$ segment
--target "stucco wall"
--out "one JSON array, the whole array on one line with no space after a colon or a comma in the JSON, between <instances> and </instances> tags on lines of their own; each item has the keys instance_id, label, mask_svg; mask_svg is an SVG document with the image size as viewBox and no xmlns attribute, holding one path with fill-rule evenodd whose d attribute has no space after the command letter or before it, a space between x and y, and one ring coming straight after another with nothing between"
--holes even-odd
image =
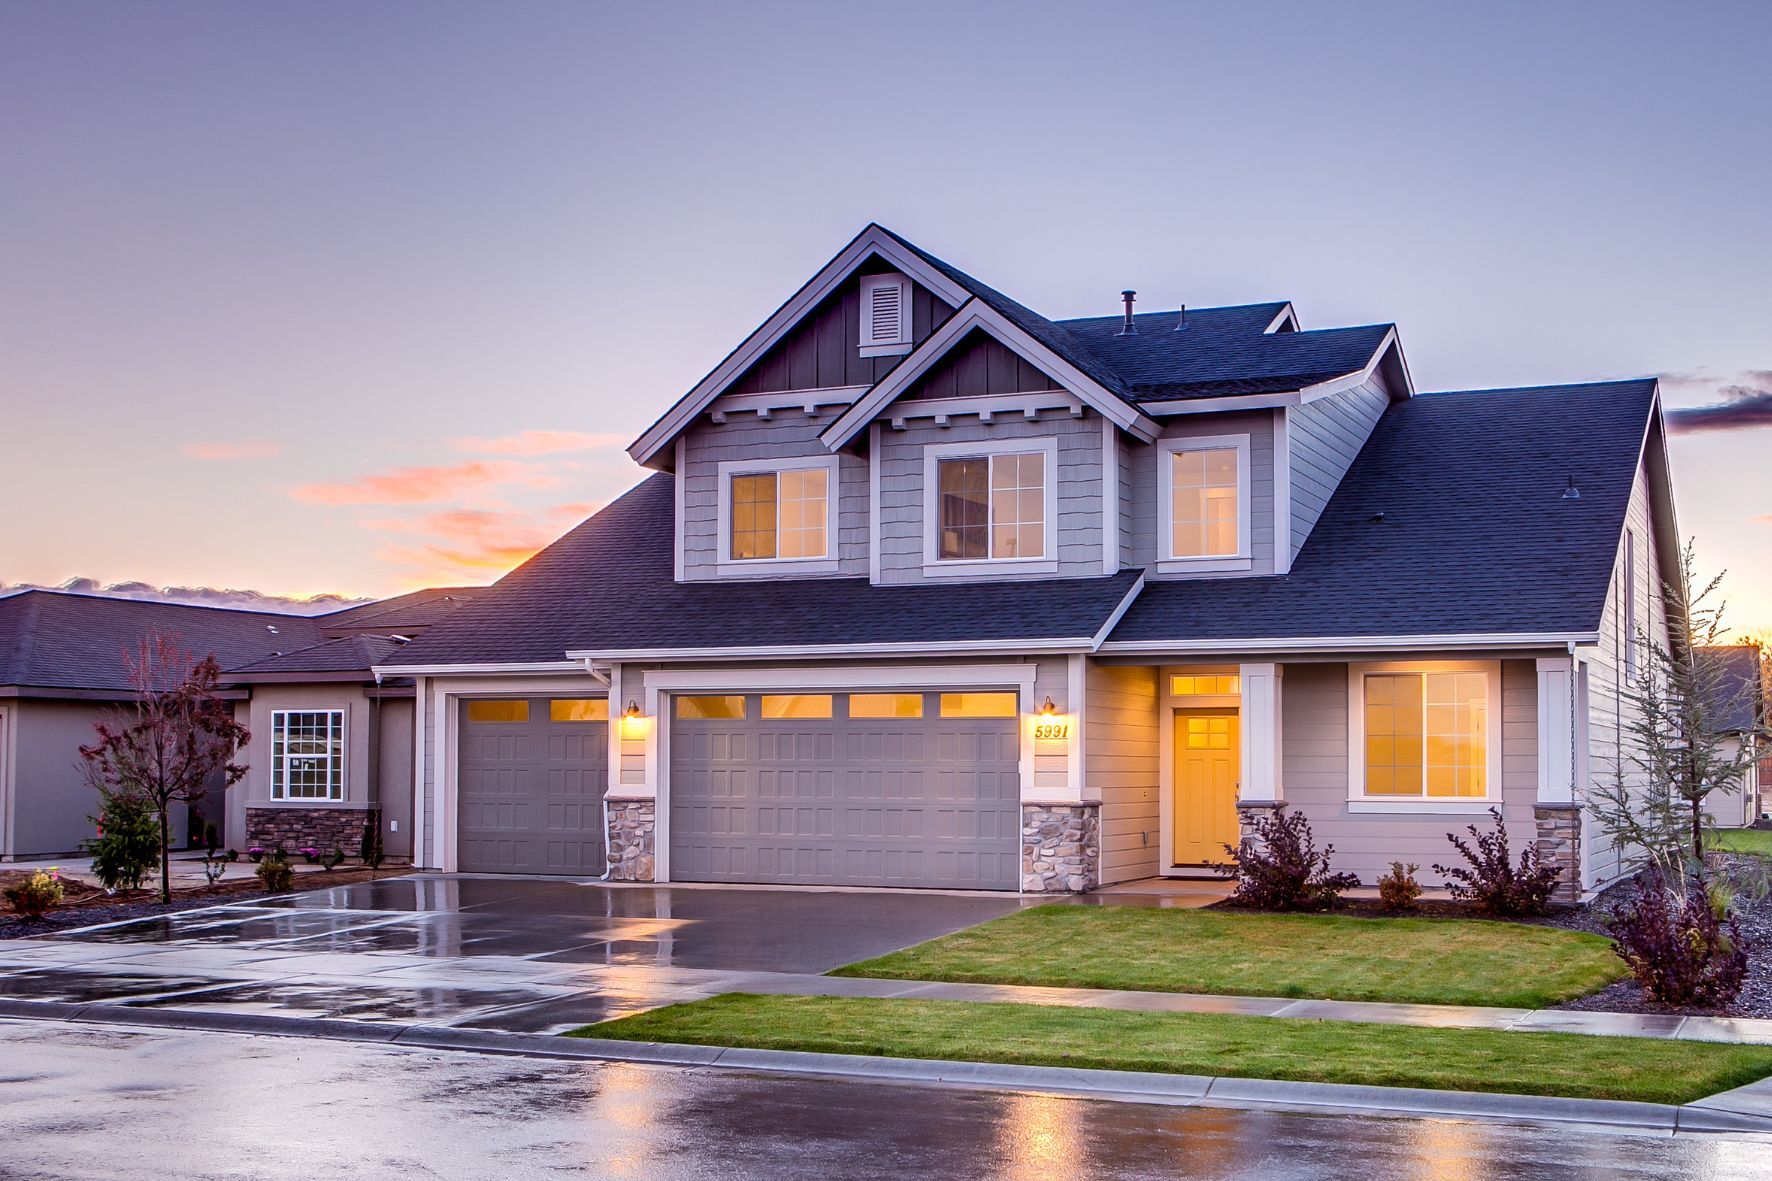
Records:
<instances>
[{"instance_id":1,"label":"stucco wall","mask_svg":"<svg viewBox=\"0 0 1772 1181\"><path fill-rule=\"evenodd\" d=\"M371 744L370 701L356 684L331 685L258 685L247 707L245 720L253 739L242 755L249 768L244 778L228 794L226 844L241 849L247 844L245 808L286 806L300 809L345 808L361 809L369 803ZM340 708L346 712L345 733L344 799L339 801L305 800L276 801L271 798L272 712L278 710L315 710Z\"/></svg>"}]
</instances>

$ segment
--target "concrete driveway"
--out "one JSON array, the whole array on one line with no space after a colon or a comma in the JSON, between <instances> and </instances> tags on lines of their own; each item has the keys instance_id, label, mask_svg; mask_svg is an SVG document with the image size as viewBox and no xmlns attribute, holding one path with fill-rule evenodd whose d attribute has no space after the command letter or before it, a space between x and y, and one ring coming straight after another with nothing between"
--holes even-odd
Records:
<instances>
[{"instance_id":1,"label":"concrete driveway","mask_svg":"<svg viewBox=\"0 0 1772 1181\"><path fill-rule=\"evenodd\" d=\"M763 985L780 992L783 981L908 946L1014 911L1027 903L1013 895L644 886L529 878L415 875L23 940L0 941L0 998L446 1025L520 1032L552 1032L665 1004Z\"/></svg>"}]
</instances>

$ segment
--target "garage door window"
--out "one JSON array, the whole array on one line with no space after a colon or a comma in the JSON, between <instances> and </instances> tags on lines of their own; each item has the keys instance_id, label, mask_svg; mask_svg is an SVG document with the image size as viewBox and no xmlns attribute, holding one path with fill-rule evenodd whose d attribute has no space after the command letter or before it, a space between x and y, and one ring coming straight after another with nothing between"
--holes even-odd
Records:
<instances>
[{"instance_id":1,"label":"garage door window","mask_svg":"<svg viewBox=\"0 0 1772 1181\"><path fill-rule=\"evenodd\" d=\"M921 693L880 693L876 694L852 694L849 698L849 717L857 719L915 719L924 717L924 699Z\"/></svg>"},{"instance_id":2,"label":"garage door window","mask_svg":"<svg viewBox=\"0 0 1772 1181\"><path fill-rule=\"evenodd\" d=\"M602 697L589 699L552 699L549 704L550 722L606 722L608 718L608 701Z\"/></svg>"},{"instance_id":3,"label":"garage door window","mask_svg":"<svg viewBox=\"0 0 1772 1181\"><path fill-rule=\"evenodd\" d=\"M797 719L829 719L833 717L832 695L764 695L761 700L761 713L764 718Z\"/></svg>"},{"instance_id":4,"label":"garage door window","mask_svg":"<svg viewBox=\"0 0 1772 1181\"><path fill-rule=\"evenodd\" d=\"M1010 692L941 693L940 710L942 718L1007 718L1016 716L1018 703L1017 694Z\"/></svg>"},{"instance_id":5,"label":"garage door window","mask_svg":"<svg viewBox=\"0 0 1772 1181\"><path fill-rule=\"evenodd\" d=\"M681 719L720 720L741 720L745 718L745 697L734 696L685 696L676 698L676 716Z\"/></svg>"},{"instance_id":6,"label":"garage door window","mask_svg":"<svg viewBox=\"0 0 1772 1181\"><path fill-rule=\"evenodd\" d=\"M272 798L282 800L341 800L343 796L343 744L344 710L322 710L318 711L272 711Z\"/></svg>"},{"instance_id":7,"label":"garage door window","mask_svg":"<svg viewBox=\"0 0 1772 1181\"><path fill-rule=\"evenodd\" d=\"M466 718L470 723L526 723L529 718L529 703L525 700L475 700L467 703Z\"/></svg>"}]
</instances>

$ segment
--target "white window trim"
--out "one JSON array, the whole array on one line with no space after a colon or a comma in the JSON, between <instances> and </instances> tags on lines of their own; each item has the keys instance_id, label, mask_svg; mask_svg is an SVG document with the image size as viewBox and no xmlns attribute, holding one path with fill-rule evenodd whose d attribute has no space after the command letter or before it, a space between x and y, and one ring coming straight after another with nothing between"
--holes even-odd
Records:
<instances>
[{"instance_id":1,"label":"white window trim","mask_svg":"<svg viewBox=\"0 0 1772 1181\"><path fill-rule=\"evenodd\" d=\"M909 277L900 272L865 276L860 280L860 301L858 331L858 345L861 357L874 357L906 354L912 350L912 285ZM872 339L869 333L873 291L889 287L898 287L900 295L898 336L894 341L884 342Z\"/></svg>"},{"instance_id":2,"label":"white window trim","mask_svg":"<svg viewBox=\"0 0 1772 1181\"><path fill-rule=\"evenodd\" d=\"M1349 664L1348 669L1348 808L1349 813L1480 814L1503 803L1502 767L1501 668L1499 661L1462 661L1392 662ZM1487 795L1480 797L1428 797L1366 796L1365 791L1364 677L1368 674L1401 673L1444 673L1448 672L1482 672L1486 678L1486 699L1485 776Z\"/></svg>"},{"instance_id":3,"label":"white window trim","mask_svg":"<svg viewBox=\"0 0 1772 1181\"><path fill-rule=\"evenodd\" d=\"M299 807L321 806L343 804L348 798L349 710L341 706L324 706L309 708L276 709L271 711L271 752L274 761L280 720L296 714L326 714L337 715L339 719L338 794L319 797L295 797L279 793L278 772L273 762L269 769L268 802L273 805ZM287 753L283 772L287 773Z\"/></svg>"},{"instance_id":4,"label":"white window trim","mask_svg":"<svg viewBox=\"0 0 1772 1181\"><path fill-rule=\"evenodd\" d=\"M836 573L838 569L838 545L839 457L832 455L721 462L718 466L717 557L719 573L729 576L763 575L792 573L798 575ZM738 475L778 474L783 471L822 469L827 473L826 535L827 553L819 557L759 559L734 559L731 555L732 478Z\"/></svg>"},{"instance_id":5,"label":"white window trim","mask_svg":"<svg viewBox=\"0 0 1772 1181\"><path fill-rule=\"evenodd\" d=\"M1054 436L1036 436L980 442L931 444L924 447L923 499L924 529L924 575L931 577L959 577L1006 573L1029 574L1054 574L1058 571L1057 532L1058 439ZM997 558L944 560L939 558L939 524L938 469L941 460L1039 452L1044 455L1044 556L1037 558Z\"/></svg>"},{"instance_id":6,"label":"white window trim","mask_svg":"<svg viewBox=\"0 0 1772 1181\"><path fill-rule=\"evenodd\" d=\"M1250 435L1240 434L1159 439L1158 478L1159 557L1157 567L1159 573L1192 573L1248 570L1252 568L1250 487ZM1173 456L1181 451L1235 449L1237 453L1238 477L1238 549L1235 555L1184 557L1173 554Z\"/></svg>"}]
</instances>

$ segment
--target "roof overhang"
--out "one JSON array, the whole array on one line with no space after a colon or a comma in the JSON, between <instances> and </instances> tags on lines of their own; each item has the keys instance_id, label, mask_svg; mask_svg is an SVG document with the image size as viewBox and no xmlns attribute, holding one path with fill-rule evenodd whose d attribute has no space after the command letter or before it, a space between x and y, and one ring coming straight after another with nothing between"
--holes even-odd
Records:
<instances>
[{"instance_id":1,"label":"roof overhang","mask_svg":"<svg viewBox=\"0 0 1772 1181\"><path fill-rule=\"evenodd\" d=\"M1564 649L1598 644L1599 633L1554 633L1481 633L1425 635L1252 637L1235 637L1156 641L1134 640L1108 641L1101 645L1101 654L1161 656L1283 652L1294 653L1341 653L1411 651Z\"/></svg>"},{"instance_id":2,"label":"roof overhang","mask_svg":"<svg viewBox=\"0 0 1772 1181\"><path fill-rule=\"evenodd\" d=\"M1210 396L1143 402L1140 407L1150 414L1162 416L1301 406L1310 404L1360 386L1370 381L1374 373L1382 369L1393 400L1404 400L1415 392L1396 328L1391 326L1362 368L1296 389L1262 394Z\"/></svg>"},{"instance_id":3,"label":"roof overhang","mask_svg":"<svg viewBox=\"0 0 1772 1181\"><path fill-rule=\"evenodd\" d=\"M897 366L851 405L819 438L834 452L845 446L973 330L983 331L1061 384L1118 427L1149 443L1159 436L1158 424L1135 406L1103 386L976 297L966 302Z\"/></svg>"},{"instance_id":4,"label":"roof overhang","mask_svg":"<svg viewBox=\"0 0 1772 1181\"><path fill-rule=\"evenodd\" d=\"M631 662L729 661L795 659L826 657L875 657L936 656L979 653L1062 654L1089 652L1095 650L1095 637L1079 637L961 641L936 644L927 641L851 644L765 645L759 646L571 651L567 654L586 665Z\"/></svg>"},{"instance_id":5,"label":"roof overhang","mask_svg":"<svg viewBox=\"0 0 1772 1181\"><path fill-rule=\"evenodd\" d=\"M437 676L491 674L536 675L583 671L582 664L574 660L497 663L465 663L398 666L398 665L374 666L371 671L376 677L399 676Z\"/></svg>"},{"instance_id":6,"label":"roof overhang","mask_svg":"<svg viewBox=\"0 0 1772 1181\"><path fill-rule=\"evenodd\" d=\"M655 467L676 437L729 386L788 333L811 310L826 299L870 257L882 258L953 306L960 306L970 295L965 288L908 249L883 228L871 223L819 272L627 449L632 459L644 466Z\"/></svg>"}]
</instances>

